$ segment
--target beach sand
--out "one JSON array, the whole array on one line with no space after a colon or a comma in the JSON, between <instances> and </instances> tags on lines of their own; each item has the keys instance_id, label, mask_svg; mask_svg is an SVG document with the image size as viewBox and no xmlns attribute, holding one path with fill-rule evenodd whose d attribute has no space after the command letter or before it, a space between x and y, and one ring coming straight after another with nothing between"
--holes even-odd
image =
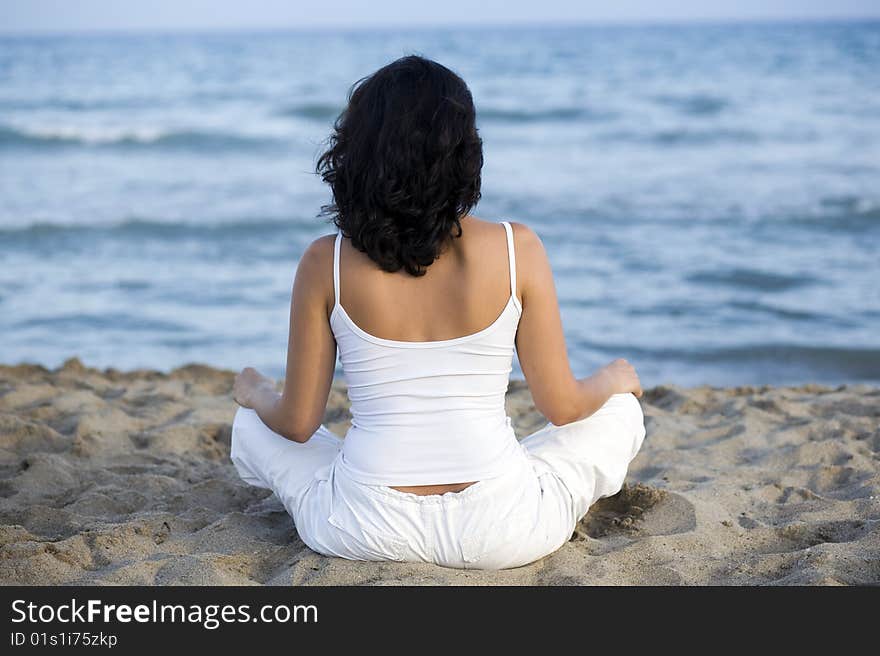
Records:
<instances>
[{"instance_id":1,"label":"beach sand","mask_svg":"<svg viewBox=\"0 0 880 656\"><path fill-rule=\"evenodd\" d=\"M662 386L647 390L642 400L648 435L620 494L597 503L561 550L531 565L507 571L459 571L425 564L369 563L322 557L304 546L283 507L270 493L241 483L229 459L230 426L236 407L230 396L234 373L193 364L170 372L94 370L73 359L54 371L35 365L0 366L0 584L384 584L575 584L878 584L880 573L880 389L861 385L727 388ZM523 381L511 381L507 407L519 437L544 425ZM348 414L344 383L334 382L324 423L341 436L347 428Z\"/></svg>"}]
</instances>

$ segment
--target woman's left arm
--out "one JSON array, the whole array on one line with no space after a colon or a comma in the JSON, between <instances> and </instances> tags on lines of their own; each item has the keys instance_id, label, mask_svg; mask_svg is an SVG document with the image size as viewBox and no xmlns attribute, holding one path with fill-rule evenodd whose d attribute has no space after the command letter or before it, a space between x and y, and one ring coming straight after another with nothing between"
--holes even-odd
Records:
<instances>
[{"instance_id":1,"label":"woman's left arm","mask_svg":"<svg viewBox=\"0 0 880 656\"><path fill-rule=\"evenodd\" d=\"M298 265L292 291L286 373L283 390L280 394L275 391L275 382L251 368L246 368L235 378L234 395L237 402L244 407L253 408L266 426L283 437L301 443L307 441L320 426L325 412L336 361L336 343L328 322L328 308L332 307L333 251L335 235L327 235L316 240L306 249Z\"/></svg>"}]
</instances>

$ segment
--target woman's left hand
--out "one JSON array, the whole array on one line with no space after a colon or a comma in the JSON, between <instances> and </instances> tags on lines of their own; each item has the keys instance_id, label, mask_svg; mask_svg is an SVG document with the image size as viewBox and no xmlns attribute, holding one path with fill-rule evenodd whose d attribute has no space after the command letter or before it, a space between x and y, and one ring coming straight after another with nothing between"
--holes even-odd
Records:
<instances>
[{"instance_id":1,"label":"woman's left hand","mask_svg":"<svg viewBox=\"0 0 880 656\"><path fill-rule=\"evenodd\" d=\"M253 408L256 394L263 389L268 389L274 393L276 385L274 380L261 374L255 369L251 367L246 367L240 373L236 375L233 388L233 396L235 401L244 408Z\"/></svg>"}]
</instances>

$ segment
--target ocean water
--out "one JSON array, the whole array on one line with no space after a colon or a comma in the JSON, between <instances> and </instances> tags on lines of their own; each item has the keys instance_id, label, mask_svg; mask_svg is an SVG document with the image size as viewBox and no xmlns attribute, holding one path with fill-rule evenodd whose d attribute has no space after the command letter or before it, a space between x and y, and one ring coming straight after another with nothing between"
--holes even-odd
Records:
<instances>
[{"instance_id":1,"label":"ocean water","mask_svg":"<svg viewBox=\"0 0 880 656\"><path fill-rule=\"evenodd\" d=\"M474 215L528 223L541 235L553 264L573 370L580 376L618 356L634 362L646 386L669 382L688 385L880 382L880 23L866 23L551 27L247 34L143 34L0 37L0 363L37 362L52 367L75 355L91 366L167 369L193 361L236 369L250 364L274 376L283 376L290 292L298 256L310 241L333 230L317 214L330 195L312 168L352 82L399 56L415 52L435 59L462 74L474 94L485 151L483 197Z\"/></svg>"}]
</instances>

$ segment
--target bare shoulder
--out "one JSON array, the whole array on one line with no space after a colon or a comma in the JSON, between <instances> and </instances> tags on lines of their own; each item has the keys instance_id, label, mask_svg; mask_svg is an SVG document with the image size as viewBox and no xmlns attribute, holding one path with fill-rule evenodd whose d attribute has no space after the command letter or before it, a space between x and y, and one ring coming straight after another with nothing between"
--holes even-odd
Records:
<instances>
[{"instance_id":1,"label":"bare shoulder","mask_svg":"<svg viewBox=\"0 0 880 656\"><path fill-rule=\"evenodd\" d=\"M528 271L547 262L547 255L543 243L537 233L527 225L521 222L507 220L513 231L514 249L516 254L518 271ZM481 247L488 246L490 242L496 240L500 222L484 220L472 215L468 215L469 226L478 227L479 241Z\"/></svg>"},{"instance_id":2,"label":"bare shoulder","mask_svg":"<svg viewBox=\"0 0 880 656\"><path fill-rule=\"evenodd\" d=\"M525 252L537 250L543 251L543 246L539 237L529 226L521 222L507 221L510 225L512 229L514 237L514 245L518 253L522 247ZM481 219L473 215L468 216L472 226L479 226L481 235L484 235L486 239L495 240L500 222Z\"/></svg>"},{"instance_id":3,"label":"bare shoulder","mask_svg":"<svg viewBox=\"0 0 880 656\"><path fill-rule=\"evenodd\" d=\"M543 243L537 233L526 224L519 222L509 221L513 232L514 244L518 258L527 261L533 261L536 259L545 259L546 255Z\"/></svg>"},{"instance_id":4,"label":"bare shoulder","mask_svg":"<svg viewBox=\"0 0 880 656\"><path fill-rule=\"evenodd\" d=\"M517 265L517 278L524 308L530 305L531 300L534 296L551 298L554 284L549 259L543 243L539 236L534 230L524 223L511 221Z\"/></svg>"},{"instance_id":5,"label":"bare shoulder","mask_svg":"<svg viewBox=\"0 0 880 656\"><path fill-rule=\"evenodd\" d=\"M315 268L320 269L330 266L332 268L334 246L336 234L330 234L324 235L314 240L306 247L300 260L300 268L304 267L311 269Z\"/></svg>"},{"instance_id":6,"label":"bare shoulder","mask_svg":"<svg viewBox=\"0 0 880 656\"><path fill-rule=\"evenodd\" d=\"M333 257L335 238L335 234L321 236L310 243L303 252L297 267L296 278L302 285L304 291L320 296L333 295L332 289L333 273Z\"/></svg>"}]
</instances>

